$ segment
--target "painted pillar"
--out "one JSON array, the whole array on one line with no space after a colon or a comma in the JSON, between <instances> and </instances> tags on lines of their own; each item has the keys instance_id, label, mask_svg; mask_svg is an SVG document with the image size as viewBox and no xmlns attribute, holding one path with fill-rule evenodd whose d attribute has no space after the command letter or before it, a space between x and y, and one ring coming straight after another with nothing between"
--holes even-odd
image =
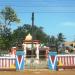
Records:
<instances>
[{"instance_id":1,"label":"painted pillar","mask_svg":"<svg viewBox=\"0 0 75 75\"><path fill-rule=\"evenodd\" d=\"M17 51L16 52L16 70L24 70L24 62L25 64L24 57L24 51L20 50L19 50Z\"/></svg>"},{"instance_id":2,"label":"painted pillar","mask_svg":"<svg viewBox=\"0 0 75 75\"><path fill-rule=\"evenodd\" d=\"M58 52L49 52L48 57L48 68L51 70L56 70L57 68L57 55L56 57L57 53Z\"/></svg>"},{"instance_id":3,"label":"painted pillar","mask_svg":"<svg viewBox=\"0 0 75 75\"><path fill-rule=\"evenodd\" d=\"M46 50L46 55L45 53L46 59L47 62L48 60L48 59L49 47L47 47Z\"/></svg>"},{"instance_id":4,"label":"painted pillar","mask_svg":"<svg viewBox=\"0 0 75 75\"><path fill-rule=\"evenodd\" d=\"M23 44L24 52L24 56L26 59L26 44Z\"/></svg>"},{"instance_id":5,"label":"painted pillar","mask_svg":"<svg viewBox=\"0 0 75 75\"><path fill-rule=\"evenodd\" d=\"M39 45L37 43L36 48L36 59L40 60L39 59Z\"/></svg>"},{"instance_id":6,"label":"painted pillar","mask_svg":"<svg viewBox=\"0 0 75 75\"><path fill-rule=\"evenodd\" d=\"M11 50L11 54L14 58L15 57L17 48L16 47L12 47Z\"/></svg>"}]
</instances>

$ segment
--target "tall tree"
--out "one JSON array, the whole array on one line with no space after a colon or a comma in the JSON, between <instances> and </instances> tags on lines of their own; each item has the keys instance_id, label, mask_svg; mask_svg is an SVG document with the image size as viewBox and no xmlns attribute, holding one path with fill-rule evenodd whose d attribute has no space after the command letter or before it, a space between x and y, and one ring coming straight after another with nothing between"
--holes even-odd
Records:
<instances>
[{"instance_id":1,"label":"tall tree","mask_svg":"<svg viewBox=\"0 0 75 75\"><path fill-rule=\"evenodd\" d=\"M13 44L16 42L19 42L19 39L22 44L24 38L25 39L25 36L28 35L29 33L32 34L32 26L28 24L24 24L22 27L18 27L19 28L13 31L13 35L12 36L14 37L12 39L13 39L13 41L12 40ZM34 34L35 35L34 38L35 40L40 40L40 42L41 42L45 44L47 43L47 34L43 31L42 27L37 27L37 26L34 26ZM13 42L14 41L14 42Z\"/></svg>"},{"instance_id":2,"label":"tall tree","mask_svg":"<svg viewBox=\"0 0 75 75\"><path fill-rule=\"evenodd\" d=\"M58 53L58 49L60 49L60 45L64 45L63 44L63 43L65 40L64 35L61 33L60 32L57 36L56 43L56 49ZM64 46L62 46L62 47L63 47Z\"/></svg>"},{"instance_id":3,"label":"tall tree","mask_svg":"<svg viewBox=\"0 0 75 75\"><path fill-rule=\"evenodd\" d=\"M20 19L18 19L17 15L14 10L10 7L5 7L2 11L1 9L0 16L0 21L3 25L7 26L12 24L11 23L15 22L18 23L20 22Z\"/></svg>"},{"instance_id":4,"label":"tall tree","mask_svg":"<svg viewBox=\"0 0 75 75\"><path fill-rule=\"evenodd\" d=\"M50 43L51 45L55 45L56 40L55 36L52 35L50 38Z\"/></svg>"},{"instance_id":5,"label":"tall tree","mask_svg":"<svg viewBox=\"0 0 75 75\"><path fill-rule=\"evenodd\" d=\"M0 39L0 49L7 50L10 48L11 44L11 34L10 29L6 28L5 27L4 31L2 31Z\"/></svg>"},{"instance_id":6,"label":"tall tree","mask_svg":"<svg viewBox=\"0 0 75 75\"><path fill-rule=\"evenodd\" d=\"M58 41L63 42L65 41L64 35L61 33L59 33L57 37Z\"/></svg>"},{"instance_id":7,"label":"tall tree","mask_svg":"<svg viewBox=\"0 0 75 75\"><path fill-rule=\"evenodd\" d=\"M12 41L11 37L12 39L11 34L10 25L12 25L12 23L19 23L20 21L20 19L18 19L17 15L14 10L10 7L5 7L4 9L0 11L0 26L2 26L1 31L0 35L1 33L0 40L0 48L1 46L0 50L1 49L5 50L4 49L8 50L11 46L11 41Z\"/></svg>"}]
</instances>

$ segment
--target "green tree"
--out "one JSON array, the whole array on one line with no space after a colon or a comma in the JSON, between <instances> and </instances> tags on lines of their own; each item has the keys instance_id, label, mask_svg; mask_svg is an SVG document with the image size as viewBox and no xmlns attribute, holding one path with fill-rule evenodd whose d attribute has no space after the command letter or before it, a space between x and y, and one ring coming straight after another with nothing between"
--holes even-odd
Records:
<instances>
[{"instance_id":1,"label":"green tree","mask_svg":"<svg viewBox=\"0 0 75 75\"><path fill-rule=\"evenodd\" d=\"M65 40L64 35L61 33L60 32L57 36L58 41L60 42L64 42Z\"/></svg>"},{"instance_id":2,"label":"green tree","mask_svg":"<svg viewBox=\"0 0 75 75\"><path fill-rule=\"evenodd\" d=\"M54 37L53 34L50 38L50 43L51 45L55 45L56 41L55 35Z\"/></svg>"},{"instance_id":3,"label":"green tree","mask_svg":"<svg viewBox=\"0 0 75 75\"><path fill-rule=\"evenodd\" d=\"M0 49L7 50L11 47L11 34L10 29L6 28L5 27L4 32L3 30L0 38Z\"/></svg>"},{"instance_id":4,"label":"green tree","mask_svg":"<svg viewBox=\"0 0 75 75\"><path fill-rule=\"evenodd\" d=\"M12 25L10 24L14 22L19 23L20 21L20 19L18 19L17 15L14 10L10 7L5 7L2 11L1 9L0 16L0 21L3 25L7 26Z\"/></svg>"},{"instance_id":5,"label":"green tree","mask_svg":"<svg viewBox=\"0 0 75 75\"><path fill-rule=\"evenodd\" d=\"M7 50L11 47L11 43L12 39L11 34L12 36L11 32L10 27L12 24L13 23L19 23L20 21L20 19L18 19L17 15L14 10L10 7L5 7L4 9L0 11L0 26L2 26L0 34L1 35L0 38L0 49L5 50L3 49Z\"/></svg>"},{"instance_id":6,"label":"green tree","mask_svg":"<svg viewBox=\"0 0 75 75\"><path fill-rule=\"evenodd\" d=\"M64 41L65 43L65 39L63 34L61 33L60 32L57 36L56 43L56 49L58 53L58 50L60 46Z\"/></svg>"},{"instance_id":7,"label":"green tree","mask_svg":"<svg viewBox=\"0 0 75 75\"><path fill-rule=\"evenodd\" d=\"M26 37L29 33L32 34L32 26L28 24L24 24L23 26L19 27L15 30L14 29L12 36L13 36L12 40L14 41L12 41L15 46L16 42L19 42L23 43L24 38L25 40L25 35ZM40 42L46 45L47 41L47 35L44 31L43 33L43 28L41 27L34 26L34 40L40 40Z\"/></svg>"}]
</instances>

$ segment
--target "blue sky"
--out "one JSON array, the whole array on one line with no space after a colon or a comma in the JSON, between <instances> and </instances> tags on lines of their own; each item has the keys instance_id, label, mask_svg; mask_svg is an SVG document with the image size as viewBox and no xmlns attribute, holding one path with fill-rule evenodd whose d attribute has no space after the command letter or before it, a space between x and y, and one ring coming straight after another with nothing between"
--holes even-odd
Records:
<instances>
[{"instance_id":1,"label":"blue sky","mask_svg":"<svg viewBox=\"0 0 75 75\"><path fill-rule=\"evenodd\" d=\"M10 6L15 10L18 15L18 16L21 20L20 24L16 25L17 26L12 26L13 30L14 29L18 28L16 27L24 24L31 24L31 13L34 12L35 12L35 25L40 26L42 26L44 28L44 32L45 32L49 35L55 35L55 37L58 33L62 32L60 33L63 33L67 41L71 41L75 39L75 0L0 0L0 10L4 8L6 6Z\"/></svg>"}]
</instances>

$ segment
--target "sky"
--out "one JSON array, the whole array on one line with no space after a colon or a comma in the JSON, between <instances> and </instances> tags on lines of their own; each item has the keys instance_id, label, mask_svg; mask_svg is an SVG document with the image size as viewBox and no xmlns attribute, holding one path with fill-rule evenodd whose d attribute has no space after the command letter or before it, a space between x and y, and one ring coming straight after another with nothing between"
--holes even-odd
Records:
<instances>
[{"instance_id":1,"label":"sky","mask_svg":"<svg viewBox=\"0 0 75 75\"><path fill-rule=\"evenodd\" d=\"M11 6L16 12L21 21L20 22L19 24L14 24L13 23L12 28L15 29L19 26L22 26L24 24L30 24L32 23L31 18L32 12L36 13L34 14L35 16L35 25L43 27L45 29L43 29L45 33L47 33L49 35L53 35L57 36L59 33L63 33L63 34L67 41L73 41L75 38L75 0L0 0L0 12L4 7L9 6Z\"/></svg>"}]
</instances>

